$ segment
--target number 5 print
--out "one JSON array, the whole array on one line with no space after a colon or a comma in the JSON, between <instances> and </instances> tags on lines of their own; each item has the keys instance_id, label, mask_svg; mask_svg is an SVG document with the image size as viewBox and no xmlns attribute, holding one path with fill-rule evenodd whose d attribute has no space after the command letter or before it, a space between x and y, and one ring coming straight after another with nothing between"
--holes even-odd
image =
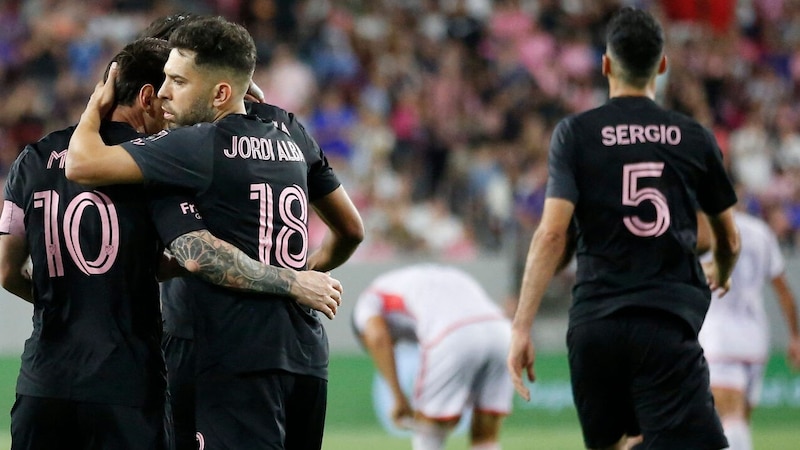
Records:
<instances>
[{"instance_id":1,"label":"number 5 print","mask_svg":"<svg viewBox=\"0 0 800 450\"><path fill-rule=\"evenodd\" d=\"M655 208L657 218L652 222L646 222L636 216L625 216L623 221L627 229L633 234L640 237L658 237L665 233L670 224L670 213L666 198L658 189L650 187L638 188L638 181L642 178L661 178L664 166L664 162L642 162L644 163L627 164L623 166L622 204L628 206L637 206L646 201L651 202Z\"/></svg>"}]
</instances>

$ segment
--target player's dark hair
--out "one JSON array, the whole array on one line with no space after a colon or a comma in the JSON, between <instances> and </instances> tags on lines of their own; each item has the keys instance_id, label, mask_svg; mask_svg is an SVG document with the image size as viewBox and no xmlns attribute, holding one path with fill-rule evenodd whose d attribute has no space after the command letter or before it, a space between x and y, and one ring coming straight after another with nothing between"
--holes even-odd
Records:
<instances>
[{"instance_id":1,"label":"player's dark hair","mask_svg":"<svg viewBox=\"0 0 800 450\"><path fill-rule=\"evenodd\" d=\"M161 17L152 22L139 34L139 38L143 38L148 37L166 40L168 40L176 28L191 21L199 19L203 16L187 12L183 12Z\"/></svg>"},{"instance_id":2,"label":"player's dark hair","mask_svg":"<svg viewBox=\"0 0 800 450\"><path fill-rule=\"evenodd\" d=\"M247 30L242 26L228 21L221 17L204 17L184 24L176 28L169 40L170 46L178 51L185 50L191 51L195 53L194 63L198 66L202 66L214 69L227 69L242 81L244 87L248 84L255 68L256 56L255 43Z\"/></svg>"},{"instance_id":3,"label":"player's dark hair","mask_svg":"<svg viewBox=\"0 0 800 450\"><path fill-rule=\"evenodd\" d=\"M142 38L127 45L110 61L118 63L117 76L115 90L115 97L118 104L123 105L132 105L142 87L147 84L153 85L156 92L163 83L165 78L163 69L169 55L170 49L166 41L153 38ZM104 81L108 74L108 66L104 75Z\"/></svg>"},{"instance_id":4,"label":"player's dark hair","mask_svg":"<svg viewBox=\"0 0 800 450\"><path fill-rule=\"evenodd\" d=\"M665 39L662 27L652 15L645 11L631 7L624 7L613 16L607 26L606 35L607 51L612 55L612 59L618 63L623 72L620 76L626 82L635 86L642 87L654 75L663 53Z\"/></svg>"}]
</instances>

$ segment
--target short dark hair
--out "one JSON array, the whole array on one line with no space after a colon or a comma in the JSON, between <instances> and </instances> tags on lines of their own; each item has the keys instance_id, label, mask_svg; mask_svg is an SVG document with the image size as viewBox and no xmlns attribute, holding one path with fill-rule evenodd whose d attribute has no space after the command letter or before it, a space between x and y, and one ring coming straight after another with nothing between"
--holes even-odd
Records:
<instances>
[{"instance_id":1,"label":"short dark hair","mask_svg":"<svg viewBox=\"0 0 800 450\"><path fill-rule=\"evenodd\" d=\"M256 58L256 48L253 39L247 30L242 26L228 21L221 17L215 17L204 17L184 24L176 29L170 37L169 44L173 49L191 51L195 53L194 63L198 66L203 66L215 69L228 69L246 85L249 81L255 68Z\"/></svg>"},{"instance_id":2,"label":"short dark hair","mask_svg":"<svg viewBox=\"0 0 800 450\"><path fill-rule=\"evenodd\" d=\"M606 33L607 50L619 64L624 72L622 76L626 81L635 85L642 84L654 74L663 54L665 38L662 27L652 15L645 11L631 7L624 7L613 16L607 26Z\"/></svg>"},{"instance_id":3,"label":"short dark hair","mask_svg":"<svg viewBox=\"0 0 800 450\"><path fill-rule=\"evenodd\" d=\"M147 84L153 85L156 90L163 84L165 77L163 69L169 55L170 49L166 41L153 38L142 38L127 45L110 61L118 63L117 75L115 89L115 95L117 103L123 105L132 105L142 87ZM108 67L103 78L107 79Z\"/></svg>"},{"instance_id":4,"label":"short dark hair","mask_svg":"<svg viewBox=\"0 0 800 450\"><path fill-rule=\"evenodd\" d=\"M168 40L176 28L184 24L203 17L203 16L187 12L182 12L160 17L152 22L139 35L140 38L150 37L159 39Z\"/></svg>"}]
</instances>

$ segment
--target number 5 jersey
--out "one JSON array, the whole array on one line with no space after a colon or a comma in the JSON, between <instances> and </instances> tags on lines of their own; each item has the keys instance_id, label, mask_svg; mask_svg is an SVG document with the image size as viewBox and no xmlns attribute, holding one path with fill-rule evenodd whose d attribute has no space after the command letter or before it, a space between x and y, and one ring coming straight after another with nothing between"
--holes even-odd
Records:
<instances>
[{"instance_id":1,"label":"number 5 jersey","mask_svg":"<svg viewBox=\"0 0 800 450\"><path fill-rule=\"evenodd\" d=\"M610 100L603 106L562 120L554 131L550 148L547 196L569 200L576 206L573 219L576 226L578 270L570 321L573 325L609 314L617 309L634 306L660 309L678 315L697 333L709 304L710 293L696 255L697 208L711 215L720 213L736 203L736 195L722 163L722 155L711 133L689 117L665 110L647 97L618 97Z\"/></svg>"}]
</instances>

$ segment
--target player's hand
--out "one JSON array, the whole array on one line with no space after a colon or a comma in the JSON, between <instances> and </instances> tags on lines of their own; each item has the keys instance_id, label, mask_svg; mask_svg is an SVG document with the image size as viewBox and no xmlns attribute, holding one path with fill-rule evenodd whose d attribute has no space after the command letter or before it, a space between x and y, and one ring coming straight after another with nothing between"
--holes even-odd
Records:
<instances>
[{"instance_id":1,"label":"player's hand","mask_svg":"<svg viewBox=\"0 0 800 450\"><path fill-rule=\"evenodd\" d=\"M115 98L114 88L118 70L118 62L113 62L110 67L106 81L102 81L98 82L93 93L90 98L86 108L86 112L96 112L100 118L105 117L114 106Z\"/></svg>"},{"instance_id":2,"label":"player's hand","mask_svg":"<svg viewBox=\"0 0 800 450\"><path fill-rule=\"evenodd\" d=\"M787 358L790 366L795 370L800 370L800 337L795 337L790 339L787 350Z\"/></svg>"},{"instance_id":3,"label":"player's hand","mask_svg":"<svg viewBox=\"0 0 800 450\"><path fill-rule=\"evenodd\" d=\"M720 283L716 264L712 261L702 262L701 265L705 274L707 282L711 291L716 293L719 298L723 298L731 288L731 280L729 277L724 283Z\"/></svg>"},{"instance_id":4,"label":"player's hand","mask_svg":"<svg viewBox=\"0 0 800 450\"><path fill-rule=\"evenodd\" d=\"M20 271L21 274L26 280L31 281L33 276L33 266L31 256L28 256L21 268Z\"/></svg>"},{"instance_id":5,"label":"player's hand","mask_svg":"<svg viewBox=\"0 0 800 450\"><path fill-rule=\"evenodd\" d=\"M331 320L335 318L338 308L341 304L343 289L340 282L328 273L307 270L305 271L298 271L294 282L291 288L291 294L295 299L300 304L321 312Z\"/></svg>"},{"instance_id":6,"label":"player's hand","mask_svg":"<svg viewBox=\"0 0 800 450\"><path fill-rule=\"evenodd\" d=\"M256 103L261 103L265 102L264 94L260 87L251 79L250 84L248 90L245 95L244 99L251 102Z\"/></svg>"},{"instance_id":7,"label":"player's hand","mask_svg":"<svg viewBox=\"0 0 800 450\"><path fill-rule=\"evenodd\" d=\"M398 428L403 429L411 429L413 425L414 412L407 399L404 397L400 399L396 399L391 415L393 421Z\"/></svg>"},{"instance_id":8,"label":"player's hand","mask_svg":"<svg viewBox=\"0 0 800 450\"><path fill-rule=\"evenodd\" d=\"M512 329L511 340L507 362L508 369L514 386L517 393L527 401L530 401L530 392L522 378L522 373L524 369L527 373L527 379L531 382L535 381L534 362L535 350L528 330L523 331Z\"/></svg>"}]
</instances>

